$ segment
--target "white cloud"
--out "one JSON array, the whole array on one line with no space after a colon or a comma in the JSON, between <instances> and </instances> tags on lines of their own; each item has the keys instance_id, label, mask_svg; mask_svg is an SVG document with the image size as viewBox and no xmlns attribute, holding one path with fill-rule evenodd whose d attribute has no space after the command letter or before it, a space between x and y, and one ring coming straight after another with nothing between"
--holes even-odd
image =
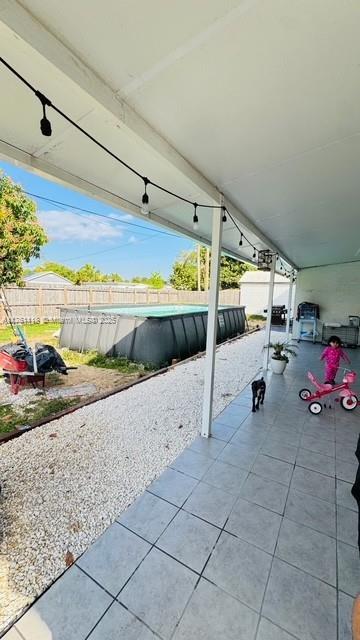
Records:
<instances>
[{"instance_id":1,"label":"white cloud","mask_svg":"<svg viewBox=\"0 0 360 640\"><path fill-rule=\"evenodd\" d=\"M134 244L138 242L138 239L133 235L131 235L128 240L128 243L134 243Z\"/></svg>"},{"instance_id":2,"label":"white cloud","mask_svg":"<svg viewBox=\"0 0 360 640\"><path fill-rule=\"evenodd\" d=\"M121 227L113 225L105 220L91 215L78 215L70 211L64 210L51 210L49 211L43 211L39 212L39 218L42 224L45 228L51 240L74 241L92 241L107 240L124 236Z\"/></svg>"}]
</instances>

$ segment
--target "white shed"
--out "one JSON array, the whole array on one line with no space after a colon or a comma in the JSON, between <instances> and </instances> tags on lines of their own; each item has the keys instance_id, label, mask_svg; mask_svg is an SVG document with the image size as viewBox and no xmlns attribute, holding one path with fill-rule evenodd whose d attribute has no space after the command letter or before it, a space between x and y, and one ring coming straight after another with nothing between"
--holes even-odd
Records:
<instances>
[{"instance_id":1,"label":"white shed","mask_svg":"<svg viewBox=\"0 0 360 640\"><path fill-rule=\"evenodd\" d=\"M245 305L247 315L264 315L264 309L266 309L268 301L268 290L270 278L270 272L259 271L249 271L244 274L241 279L240 284L241 291L240 296L241 305ZM289 284L289 280L284 276L276 274L275 280L274 291L273 305L283 305L287 306L288 300Z\"/></svg>"}]
</instances>

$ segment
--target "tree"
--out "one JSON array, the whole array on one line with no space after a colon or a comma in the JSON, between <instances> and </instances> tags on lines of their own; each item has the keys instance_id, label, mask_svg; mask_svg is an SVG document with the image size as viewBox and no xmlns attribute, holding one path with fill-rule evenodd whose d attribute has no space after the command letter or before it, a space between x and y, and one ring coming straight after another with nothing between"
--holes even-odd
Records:
<instances>
[{"instance_id":1,"label":"tree","mask_svg":"<svg viewBox=\"0 0 360 640\"><path fill-rule=\"evenodd\" d=\"M102 274L94 265L87 263L78 270L76 274L76 284L80 284L88 282L102 282Z\"/></svg>"},{"instance_id":2,"label":"tree","mask_svg":"<svg viewBox=\"0 0 360 640\"><path fill-rule=\"evenodd\" d=\"M170 278L170 282L176 289L197 290L197 253L194 249L193 251L183 253L174 264ZM250 265L241 262L226 256L222 256L220 266L220 289L238 288L241 276L248 270L253 269ZM201 288L204 289L206 258L206 248L201 246L200 256L201 284ZM211 264L211 254L210 256L210 266Z\"/></svg>"},{"instance_id":3,"label":"tree","mask_svg":"<svg viewBox=\"0 0 360 640\"><path fill-rule=\"evenodd\" d=\"M166 282L159 272L155 272L151 274L150 278L147 279L147 283L151 288L156 289L162 289L166 283Z\"/></svg>"},{"instance_id":4,"label":"tree","mask_svg":"<svg viewBox=\"0 0 360 640\"><path fill-rule=\"evenodd\" d=\"M41 248L47 241L46 233L39 223L36 213L36 204L26 196L20 185L15 184L9 177L0 174L0 285L15 284L21 285L23 274L23 261L28 262L33 257L39 257Z\"/></svg>"}]
</instances>

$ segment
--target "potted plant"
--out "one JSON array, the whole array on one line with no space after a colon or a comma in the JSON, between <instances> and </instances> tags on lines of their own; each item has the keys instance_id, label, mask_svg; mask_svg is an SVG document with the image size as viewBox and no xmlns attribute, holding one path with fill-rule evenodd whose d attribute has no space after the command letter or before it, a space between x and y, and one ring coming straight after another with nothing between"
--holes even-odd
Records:
<instances>
[{"instance_id":1,"label":"potted plant","mask_svg":"<svg viewBox=\"0 0 360 640\"><path fill-rule=\"evenodd\" d=\"M288 345L288 343L277 342L273 343L269 343L265 348L273 348L273 353L271 359L271 366L273 373L278 374L283 374L284 371L289 360L289 355L295 356L296 358L297 354L294 349L298 347L292 347Z\"/></svg>"}]
</instances>

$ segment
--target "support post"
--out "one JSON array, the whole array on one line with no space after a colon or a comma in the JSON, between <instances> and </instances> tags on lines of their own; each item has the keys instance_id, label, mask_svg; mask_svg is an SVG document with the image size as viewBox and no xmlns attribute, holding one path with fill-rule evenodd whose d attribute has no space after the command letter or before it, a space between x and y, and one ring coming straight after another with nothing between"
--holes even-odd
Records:
<instances>
[{"instance_id":1,"label":"support post","mask_svg":"<svg viewBox=\"0 0 360 640\"><path fill-rule=\"evenodd\" d=\"M201 248L200 244L197 244L197 285L198 291L201 291Z\"/></svg>"},{"instance_id":2,"label":"support post","mask_svg":"<svg viewBox=\"0 0 360 640\"><path fill-rule=\"evenodd\" d=\"M272 259L268 296L267 312L267 316L265 330L265 341L264 346L268 345L270 341L271 329L271 321L273 301L274 282L275 278L276 260L276 256L273 254ZM269 353L269 348L264 348L263 370L265 373L268 369Z\"/></svg>"},{"instance_id":3,"label":"support post","mask_svg":"<svg viewBox=\"0 0 360 640\"><path fill-rule=\"evenodd\" d=\"M286 341L290 341L290 321L292 309L293 287L293 273L291 276L288 295L287 311L286 328Z\"/></svg>"},{"instance_id":4,"label":"support post","mask_svg":"<svg viewBox=\"0 0 360 640\"><path fill-rule=\"evenodd\" d=\"M222 240L222 221L223 213L221 209L213 209L212 237L210 284L207 327L206 350L203 403L202 424L201 435L206 438L211 435L212 409L213 399L214 378L216 347L218 308L220 271L220 264ZM221 197L220 204L223 205L223 197Z\"/></svg>"}]
</instances>

